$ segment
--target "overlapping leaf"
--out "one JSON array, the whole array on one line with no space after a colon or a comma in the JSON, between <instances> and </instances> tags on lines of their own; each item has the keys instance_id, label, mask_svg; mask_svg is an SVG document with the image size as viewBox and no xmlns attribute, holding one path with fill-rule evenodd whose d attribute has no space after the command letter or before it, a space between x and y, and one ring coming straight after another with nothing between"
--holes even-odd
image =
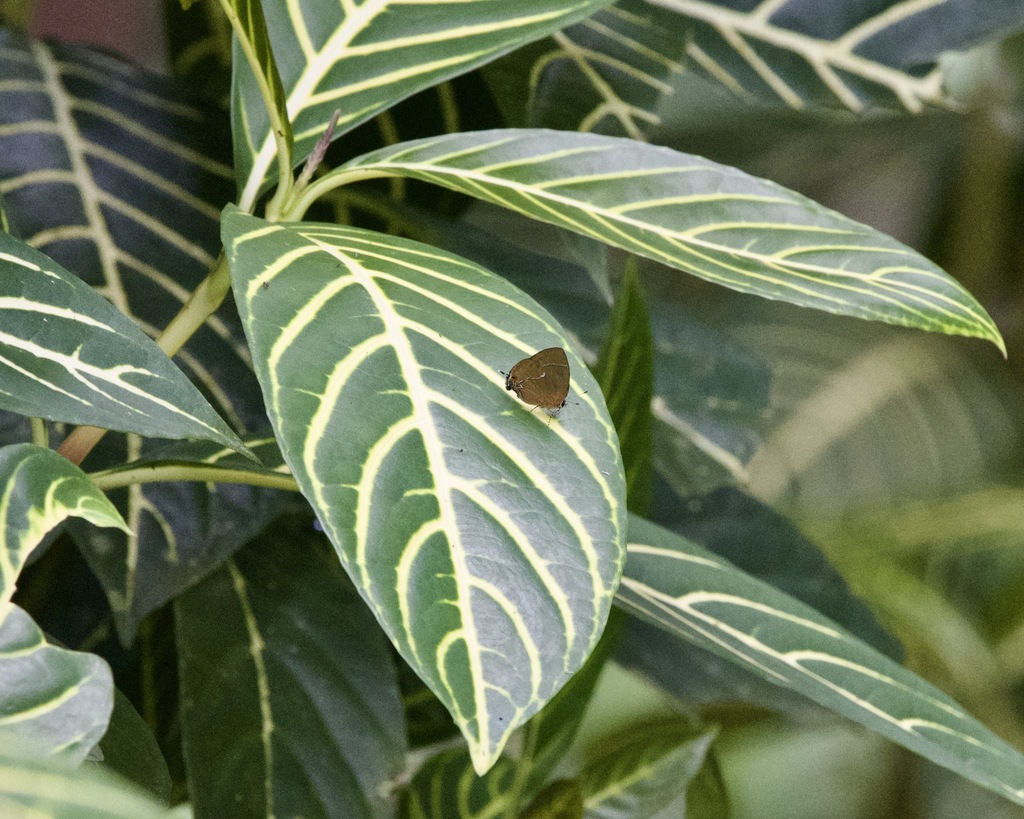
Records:
<instances>
[{"instance_id":1,"label":"overlapping leaf","mask_svg":"<svg viewBox=\"0 0 1024 819\"><path fill-rule=\"evenodd\" d=\"M308 527L304 528L279 528L247 545L204 581L175 600L183 707L181 719L190 786L197 817L343 815L352 819L384 819L393 815L393 782L404 763L405 741L401 706L389 645L322 536Z\"/></svg>"},{"instance_id":2,"label":"overlapping leaf","mask_svg":"<svg viewBox=\"0 0 1024 819\"><path fill-rule=\"evenodd\" d=\"M607 4L610 0L520 0L513 5L495 0L467 0L396 2L392 0L373 0L357 5L335 0L315 0L301 4L265 3L264 12L295 132L295 162L305 159L336 109L342 112L336 132L337 137L409 95L474 68L515 47L541 37L585 17ZM233 127L236 137L236 166L243 207L249 207L272 175L276 147L269 131L270 124L254 77L244 62L236 58L235 90L233 96Z\"/></svg>"},{"instance_id":3,"label":"overlapping leaf","mask_svg":"<svg viewBox=\"0 0 1024 819\"><path fill-rule=\"evenodd\" d=\"M17 578L29 554L52 528L71 516L82 518L99 527L125 527L115 508L77 467L50 450L28 445L0 448L0 596L0 746L16 737L30 740L33 748L62 753L80 761L104 734L113 704L113 685L110 670L100 658L50 645L29 615L10 602Z\"/></svg>"},{"instance_id":4,"label":"overlapping leaf","mask_svg":"<svg viewBox=\"0 0 1024 819\"><path fill-rule=\"evenodd\" d=\"M940 691L863 643L814 610L736 569L723 559L659 527L634 517L630 519L629 560L616 603L667 631L737 663L768 680L791 688L937 763L943 765L1013 801L1024 805L1024 756L991 732Z\"/></svg>"},{"instance_id":5,"label":"overlapping leaf","mask_svg":"<svg viewBox=\"0 0 1024 819\"><path fill-rule=\"evenodd\" d=\"M21 756L9 746L0 746L0 802L5 816L14 819L25 817L48 817L52 819L167 819L171 815L165 807L123 780L95 766L88 765L72 768L67 760L41 759L29 756Z\"/></svg>"},{"instance_id":6,"label":"overlapping leaf","mask_svg":"<svg viewBox=\"0 0 1024 819\"><path fill-rule=\"evenodd\" d=\"M148 448L142 456L121 467L97 474L97 481L106 488L117 486L110 495L131 510L134 527L132 536L110 535L72 521L68 529L83 549L88 564L106 590L122 642L130 642L138 623L150 612L202 579L240 546L262 531L272 520L294 504L302 504L269 432L262 436L244 438L261 463L210 442L189 441Z\"/></svg>"},{"instance_id":7,"label":"overlapping leaf","mask_svg":"<svg viewBox=\"0 0 1024 819\"><path fill-rule=\"evenodd\" d=\"M838 516L861 509L880 508L905 499L947 495L973 486L1004 468L1020 440L1020 402L999 387L1006 374L1002 365L955 342L909 336L884 327L829 320L809 320L806 315L764 304L742 316L734 315L731 330L740 342L757 348L773 370L772 416L765 426L764 444L750 464L750 490L756 497L797 515Z\"/></svg>"},{"instance_id":8,"label":"overlapping leaf","mask_svg":"<svg viewBox=\"0 0 1024 819\"><path fill-rule=\"evenodd\" d=\"M1024 10L1016 3L992 3L981 0L945 0L923 3L912 0L884 0L868 3L851 0L839 0L826 4L806 4L793 0L738 3L733 0L648 0L659 7L678 12L680 36L685 36L689 63L740 96L770 98L795 108L824 104L860 111L873 104L919 112L926 106L949 104L943 89L943 71L935 63L941 52L964 49L1000 33L1024 25Z\"/></svg>"},{"instance_id":9,"label":"overlapping leaf","mask_svg":"<svg viewBox=\"0 0 1024 819\"><path fill-rule=\"evenodd\" d=\"M583 662L600 635L620 570L624 485L616 437L594 381L552 318L529 298L486 270L434 248L361 230L316 224L272 225L232 209L225 214L224 233L236 293L281 451L355 582L399 650L446 705L469 742L479 771L490 767L512 730L538 711ZM569 404L556 422L522 404L505 387L500 370L550 345L567 348L573 381Z\"/></svg>"},{"instance_id":10,"label":"overlapping leaf","mask_svg":"<svg viewBox=\"0 0 1024 819\"><path fill-rule=\"evenodd\" d=\"M219 246L219 212L233 192L231 168L222 160L229 152L228 129L170 82L108 55L79 46L30 43L8 32L0 32L0 75L7 83L0 91L0 184L16 232L97 290L151 336L164 327L208 271ZM134 535L73 526L74 533L104 584L123 638L131 639L138 619L198 579L252 534L252 524L271 515L280 498L267 491L177 483L149 484L113 494ZM235 430L265 426L261 398L234 306L226 303L192 338L175 360ZM136 459L159 443L108 435L88 462L93 469Z\"/></svg>"},{"instance_id":11,"label":"overlapping leaf","mask_svg":"<svg viewBox=\"0 0 1024 819\"><path fill-rule=\"evenodd\" d=\"M7 234L0 234L0 313L3 329L0 333L0 407L29 416L169 438L205 438L239 449L245 448L190 381L138 327L90 287L39 252Z\"/></svg>"},{"instance_id":12,"label":"overlapping leaf","mask_svg":"<svg viewBox=\"0 0 1024 819\"><path fill-rule=\"evenodd\" d=\"M769 399L770 375L768 369L727 336L704 325L680 307L660 300L650 304L650 317L655 338L655 395L652 403L655 467L679 492L699 494L746 479L745 465L758 447L758 434ZM461 225L447 228L435 221L438 241L446 247L494 270L539 301L596 356L608 318L607 303L597 294L589 276L577 267L527 250L496 235Z\"/></svg>"},{"instance_id":13,"label":"overlapping leaf","mask_svg":"<svg viewBox=\"0 0 1024 819\"><path fill-rule=\"evenodd\" d=\"M445 186L645 256L730 288L821 310L939 332L982 337L1003 348L1002 340L991 318L969 294L937 266L899 242L772 183L701 158L629 140L537 130L500 130L438 137L401 144L362 156L341 167L326 184L372 176L410 176Z\"/></svg>"},{"instance_id":14,"label":"overlapping leaf","mask_svg":"<svg viewBox=\"0 0 1024 819\"><path fill-rule=\"evenodd\" d=\"M599 133L642 139L660 122L657 110L661 99L673 92L672 77L681 71L686 42L680 17L643 0L622 0L538 43L525 47L483 69L509 125L522 125Z\"/></svg>"},{"instance_id":15,"label":"overlapping leaf","mask_svg":"<svg viewBox=\"0 0 1024 819\"><path fill-rule=\"evenodd\" d=\"M670 720L646 725L629 725L619 735L600 739L597 753L581 771L578 781L583 795L587 819L617 819L621 817L652 817L686 792L688 785L702 768L718 730L696 728L683 721Z\"/></svg>"},{"instance_id":16,"label":"overlapping leaf","mask_svg":"<svg viewBox=\"0 0 1024 819\"><path fill-rule=\"evenodd\" d=\"M434 755L417 772L404 795L401 815L402 819L487 819L510 809L515 775L515 765L510 759L502 757L484 776L479 776L474 769L469 753L463 748L454 748Z\"/></svg>"}]
</instances>

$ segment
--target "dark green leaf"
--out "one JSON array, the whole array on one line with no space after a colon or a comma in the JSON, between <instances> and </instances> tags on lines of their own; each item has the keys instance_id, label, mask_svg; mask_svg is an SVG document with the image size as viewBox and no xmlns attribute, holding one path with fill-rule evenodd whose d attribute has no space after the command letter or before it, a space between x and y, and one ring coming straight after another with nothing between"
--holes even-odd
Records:
<instances>
[{"instance_id":1,"label":"dark green leaf","mask_svg":"<svg viewBox=\"0 0 1024 819\"><path fill-rule=\"evenodd\" d=\"M524 791L530 795L548 780L565 753L572 745L605 665L619 641L625 619L622 612L613 609L602 637L584 665L532 721L524 731L527 746L521 753L517 761L519 777L525 780Z\"/></svg>"},{"instance_id":2,"label":"dark green leaf","mask_svg":"<svg viewBox=\"0 0 1024 819\"><path fill-rule=\"evenodd\" d=\"M223 160L229 149L225 123L197 106L183 88L96 50L61 44L32 45L6 32L0 35L0 75L23 84L25 91L10 94L0 111L0 171L13 224L32 243L104 294L151 336L167 323L207 273L219 250L219 212L232 193L232 170ZM113 494L126 520L133 520L134 538L73 525L73 532L104 584L122 638L129 642L141 617L206 574L265 523L281 500L271 492L249 488L174 483L152 484ZM262 400L236 313L229 300L191 339L175 360L235 430L266 425ZM86 463L92 469L114 466L148 453L162 442L107 435ZM224 19L215 4L186 16L194 19L210 10Z\"/></svg>"},{"instance_id":3,"label":"dark green leaf","mask_svg":"<svg viewBox=\"0 0 1024 819\"><path fill-rule=\"evenodd\" d=\"M651 405L654 395L654 345L651 327L643 295L634 265L630 265L617 294L610 322L594 372L606 400L621 445L627 485L627 505L630 511L640 514L648 514L653 497L653 446Z\"/></svg>"},{"instance_id":4,"label":"dark green leaf","mask_svg":"<svg viewBox=\"0 0 1024 819\"><path fill-rule=\"evenodd\" d=\"M731 814L726 787L712 749L708 754L703 766L690 781L686 792L685 819L730 819Z\"/></svg>"},{"instance_id":5,"label":"dark green leaf","mask_svg":"<svg viewBox=\"0 0 1024 819\"><path fill-rule=\"evenodd\" d=\"M183 705L182 724L190 791L197 817L250 816L333 816L364 819L388 817L391 785L404 761L405 741L398 690L386 640L346 578L333 553L315 532L299 530L260 538L236 554L223 567L175 601Z\"/></svg>"},{"instance_id":6,"label":"dark green leaf","mask_svg":"<svg viewBox=\"0 0 1024 819\"><path fill-rule=\"evenodd\" d=\"M673 76L681 71L686 42L678 16L643 0L622 0L538 43L532 44L482 69L492 86L508 125L533 126L625 136L643 140L659 122L658 109L661 98L671 94Z\"/></svg>"},{"instance_id":7,"label":"dark green leaf","mask_svg":"<svg viewBox=\"0 0 1024 819\"><path fill-rule=\"evenodd\" d=\"M759 4L738 4L730 0L657 0L657 5L680 12L678 36L686 39L690 65L744 98L769 98L796 109L825 104L860 111L870 106L895 107L918 113L926 106L947 105L942 68L936 63L942 52L965 49L1024 23L1024 13L1018 3L980 0L947 0L937 3L921 3L910 0L882 0L870 3L842 0L823 5L786 0L767 9Z\"/></svg>"},{"instance_id":8,"label":"dark green leaf","mask_svg":"<svg viewBox=\"0 0 1024 819\"><path fill-rule=\"evenodd\" d=\"M103 584L122 643L130 643L142 618L202 579L282 513L304 503L297 493L232 481L239 475L263 480L287 476L275 439L269 434L244 439L263 460L263 465L211 442L183 442L147 448L143 457L113 472L101 473L100 478L117 477L117 473L129 471L145 481L152 470L175 468L160 482L139 484L111 493L116 502L127 510L139 509L135 538L116 532L100 532L73 521L68 527L92 570ZM203 473L201 480L184 480L193 464L223 472L222 476ZM107 454L103 444L97 455ZM223 478L224 483L206 483Z\"/></svg>"},{"instance_id":9,"label":"dark green leaf","mask_svg":"<svg viewBox=\"0 0 1024 819\"><path fill-rule=\"evenodd\" d=\"M149 727L120 690L115 689L113 710L108 728L99 744L102 755L103 766L117 773L147 791L164 805L170 801L172 783L167 764Z\"/></svg>"},{"instance_id":10,"label":"dark green leaf","mask_svg":"<svg viewBox=\"0 0 1024 819\"><path fill-rule=\"evenodd\" d=\"M0 370L0 407L29 416L132 432L154 437L210 439L239 450L245 448L193 385L140 329L96 292L41 253L8 235L0 233L0 312L5 332L0 340L4 362Z\"/></svg>"},{"instance_id":11,"label":"dark green leaf","mask_svg":"<svg viewBox=\"0 0 1024 819\"><path fill-rule=\"evenodd\" d=\"M527 809L518 815L517 819L584 819L584 808L583 797L578 784L572 780L556 780L543 789L537 796Z\"/></svg>"},{"instance_id":12,"label":"dark green leaf","mask_svg":"<svg viewBox=\"0 0 1024 819\"><path fill-rule=\"evenodd\" d=\"M70 651L49 644L39 628L24 611L10 602L18 576L29 555L49 531L72 515L80 517L97 526L126 528L113 506L77 467L52 451L28 444L0 448L0 484L3 488L0 523L3 540L0 563L0 732L7 742L22 737L44 752L60 752L79 761L93 748L106 729L113 704L112 674L104 661L94 655Z\"/></svg>"}]
</instances>

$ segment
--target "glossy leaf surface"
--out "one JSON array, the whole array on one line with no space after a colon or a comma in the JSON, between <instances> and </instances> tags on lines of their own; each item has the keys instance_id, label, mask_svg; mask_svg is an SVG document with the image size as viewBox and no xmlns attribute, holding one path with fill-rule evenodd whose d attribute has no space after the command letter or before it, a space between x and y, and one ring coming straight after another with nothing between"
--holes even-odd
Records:
<instances>
[{"instance_id":1,"label":"glossy leaf surface","mask_svg":"<svg viewBox=\"0 0 1024 819\"><path fill-rule=\"evenodd\" d=\"M0 320L4 329L0 337L0 407L30 416L167 438L205 438L242 449L241 443L197 390L162 351L125 316L91 288L38 251L6 234L0 234Z\"/></svg>"},{"instance_id":2,"label":"glossy leaf surface","mask_svg":"<svg viewBox=\"0 0 1024 819\"><path fill-rule=\"evenodd\" d=\"M403 143L361 156L335 171L340 177L407 176L430 181L622 248L736 290L830 312L937 332L985 338L1003 349L1002 339L992 320L973 297L936 265L901 243L777 185L705 159L631 141L596 135L521 129L469 133Z\"/></svg>"},{"instance_id":3,"label":"glossy leaf surface","mask_svg":"<svg viewBox=\"0 0 1024 819\"><path fill-rule=\"evenodd\" d=\"M499 0L466 0L399 2L384 0L354 4L337 0L312 0L302 3L264 3L266 21L287 99L287 108L293 124L296 163L306 158L336 109L342 112L335 134L336 138L412 94L474 68L507 51L577 21L607 4L609 0L519 0L513 6ZM250 207L273 173L275 150L268 117L252 72L237 58L232 110L236 147L236 165L243 208Z\"/></svg>"},{"instance_id":4,"label":"glossy leaf surface","mask_svg":"<svg viewBox=\"0 0 1024 819\"><path fill-rule=\"evenodd\" d=\"M8 84L0 90L0 181L15 232L93 288L150 337L158 333L177 312L214 263L219 247L219 212L233 192L229 134L224 119L198 105L185 88L96 49L60 43L32 43L10 32L0 32L0 74ZM139 619L204 576L249 537L279 499L268 491L212 484L150 483L110 494L133 531L132 535L71 524L70 530L104 585L122 640L131 641ZM264 427L266 420L239 320L229 299L197 332L175 357L175 362L235 431ZM108 433L86 463L90 471L136 460L165 443ZM25 434L14 430L4 441L25 440ZM213 5L189 15L221 12Z\"/></svg>"},{"instance_id":5,"label":"glossy leaf surface","mask_svg":"<svg viewBox=\"0 0 1024 819\"><path fill-rule=\"evenodd\" d=\"M583 662L599 638L621 567L625 488L616 437L593 378L553 319L531 299L484 269L432 247L356 229L311 223L274 225L230 209L225 216L224 235L237 298L282 453L355 582L402 655L447 706L472 747L474 762L482 773L494 762L511 731L539 710ZM502 371L541 349L564 346L571 369L570 403L556 421L522 403L506 388Z\"/></svg>"}]
</instances>

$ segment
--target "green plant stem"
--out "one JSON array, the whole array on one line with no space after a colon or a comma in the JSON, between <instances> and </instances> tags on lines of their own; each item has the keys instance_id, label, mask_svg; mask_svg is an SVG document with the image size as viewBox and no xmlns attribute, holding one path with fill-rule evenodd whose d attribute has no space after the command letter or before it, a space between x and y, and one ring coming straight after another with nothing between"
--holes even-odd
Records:
<instances>
[{"instance_id":1,"label":"green plant stem","mask_svg":"<svg viewBox=\"0 0 1024 819\"><path fill-rule=\"evenodd\" d=\"M275 222L281 205L288 197L293 182L292 173L291 124L286 120L282 121L281 114L283 108L279 108L273 92L269 85L247 30L239 17L233 4L227 0L220 0L220 4L236 35L237 40L255 78L268 115L270 127L276 146L276 156L278 167L278 187L272 200L267 207L268 218ZM255 191L250 195L239 202L239 207L251 213L257 195ZM259 16L262 27L262 11Z\"/></svg>"},{"instance_id":2,"label":"green plant stem","mask_svg":"<svg viewBox=\"0 0 1024 819\"><path fill-rule=\"evenodd\" d=\"M222 251L209 275L197 287L178 313L171 321L156 340L157 345L170 357L174 356L188 340L220 306L230 289L230 273L225 257Z\"/></svg>"},{"instance_id":3,"label":"green plant stem","mask_svg":"<svg viewBox=\"0 0 1024 819\"><path fill-rule=\"evenodd\" d=\"M299 492L299 487L291 475L258 473L241 469L233 469L217 466L190 463L154 462L154 463L92 473L90 477L97 487L105 491L135 485L158 482L179 481L225 483L241 484Z\"/></svg>"},{"instance_id":4,"label":"green plant stem","mask_svg":"<svg viewBox=\"0 0 1024 819\"><path fill-rule=\"evenodd\" d=\"M30 421L32 443L39 446L45 447L49 447L49 432L44 420L39 418L31 418Z\"/></svg>"},{"instance_id":5,"label":"green plant stem","mask_svg":"<svg viewBox=\"0 0 1024 819\"><path fill-rule=\"evenodd\" d=\"M336 169L319 177L302 190L295 193L286 203L281 215L282 220L293 221L300 220L311 205L323 196L337 188L357 182L380 178L387 178L397 175L379 170L363 170L359 169L347 170Z\"/></svg>"}]
</instances>

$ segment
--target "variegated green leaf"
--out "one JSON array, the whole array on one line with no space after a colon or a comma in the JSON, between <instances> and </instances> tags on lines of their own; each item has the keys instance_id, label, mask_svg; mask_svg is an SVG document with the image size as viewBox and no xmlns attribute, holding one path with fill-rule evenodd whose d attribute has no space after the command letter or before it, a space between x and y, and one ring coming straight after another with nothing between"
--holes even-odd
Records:
<instances>
[{"instance_id":1,"label":"variegated green leaf","mask_svg":"<svg viewBox=\"0 0 1024 819\"><path fill-rule=\"evenodd\" d=\"M33 619L19 606L7 603L0 610L0 749L14 740L28 740L39 753L65 755L80 762L96 745L107 729L113 706L113 681L110 669L103 659L93 654L68 650L50 643Z\"/></svg>"},{"instance_id":2,"label":"variegated green leaf","mask_svg":"<svg viewBox=\"0 0 1024 819\"><path fill-rule=\"evenodd\" d=\"M295 134L295 162L305 159L336 109L342 112L335 133L337 137L409 95L478 66L515 47L548 34L585 17L607 4L610 0L518 0L515 4L494 0L415 0L411 2L380 0L355 4L338 0L310 0L301 4L274 2L265 4L267 26L284 87ZM270 124L255 79L246 64L236 62L232 112L241 207L248 209L274 176L275 144L270 133Z\"/></svg>"},{"instance_id":3,"label":"variegated green leaf","mask_svg":"<svg viewBox=\"0 0 1024 819\"><path fill-rule=\"evenodd\" d=\"M725 334L710 329L676 304L657 299L648 306L655 342L655 394L652 402L655 466L680 494L703 494L725 484L744 483L747 479L745 465L757 449L769 397L770 374L767 368ZM434 220L427 223L433 228L433 241L498 273L544 305L595 357L608 316L608 307L587 274L578 267L526 249L498 235L463 224L453 225ZM503 225L513 235L521 232L505 213L494 222L496 231Z\"/></svg>"},{"instance_id":4,"label":"variegated green leaf","mask_svg":"<svg viewBox=\"0 0 1024 819\"><path fill-rule=\"evenodd\" d=\"M539 710L584 662L601 633L620 570L624 488L617 440L593 378L553 319L529 298L490 272L435 248L366 231L321 224L270 224L230 208L224 217L224 237L236 295L271 418L284 457L358 587L403 656L446 705L469 742L476 767L483 772L495 761L511 731ZM501 371L544 347L565 346L572 374L570 402L557 421L526 406L507 390Z\"/></svg>"},{"instance_id":5,"label":"variegated green leaf","mask_svg":"<svg viewBox=\"0 0 1024 819\"><path fill-rule=\"evenodd\" d=\"M653 4L680 14L679 36L685 39L690 64L743 98L770 98L797 109L824 104L860 111L874 104L919 112L927 106L948 105L942 68L935 62L942 52L968 48L1001 32L1024 26L1024 10L1018 3L992 3L985 0L939 0L930 3L913 0L881 0L869 3L847 0L808 4L792 0L761 0L739 3L734 0L647 0Z\"/></svg>"},{"instance_id":6,"label":"variegated green leaf","mask_svg":"<svg viewBox=\"0 0 1024 819\"><path fill-rule=\"evenodd\" d=\"M126 528L114 507L79 469L53 451L30 445L16 445L0 449L0 639L0 748L14 737L29 739L35 747L81 760L104 734L113 704L113 685L110 670L100 658L50 645L30 617L11 602L17 578L30 553L51 529L69 517L80 517L97 526Z\"/></svg>"},{"instance_id":7,"label":"variegated green leaf","mask_svg":"<svg viewBox=\"0 0 1024 819\"><path fill-rule=\"evenodd\" d=\"M514 809L512 789L515 782L515 764L504 756L485 774L479 776L474 768L470 755L465 748L454 748L435 754L417 772L403 797L401 819L488 819Z\"/></svg>"},{"instance_id":8,"label":"variegated green leaf","mask_svg":"<svg viewBox=\"0 0 1024 819\"><path fill-rule=\"evenodd\" d=\"M199 392L163 352L124 315L92 289L43 254L8 235L0 233L0 309L3 330L0 334L0 407L29 416L132 432L162 438L206 438L240 450L245 448Z\"/></svg>"},{"instance_id":9,"label":"variegated green leaf","mask_svg":"<svg viewBox=\"0 0 1024 819\"><path fill-rule=\"evenodd\" d=\"M598 740L595 755L578 775L578 783L583 794L586 819L619 819L623 817L651 817L669 805L687 790L688 785L702 768L718 729L697 729L683 719L636 725L628 725L615 735Z\"/></svg>"},{"instance_id":10,"label":"variegated green leaf","mask_svg":"<svg viewBox=\"0 0 1024 819\"><path fill-rule=\"evenodd\" d=\"M94 288L150 336L159 334L210 270L220 248L219 212L234 192L229 130L222 114L201 107L190 93L197 85L182 86L102 52L77 45L31 42L7 30L0 33L0 185L15 233ZM110 496L131 525L132 535L72 523L68 527L104 585L121 638L129 642L140 619L203 576L252 535L274 510L277 498L266 490L219 484L161 482L114 490ZM235 431L266 425L260 392L233 302L229 299L175 355L175 362ZM89 457L94 470L136 459L165 444L162 440L108 434ZM223 24L223 13L214 2L183 16L192 20L208 14Z\"/></svg>"},{"instance_id":11,"label":"variegated green leaf","mask_svg":"<svg viewBox=\"0 0 1024 819\"><path fill-rule=\"evenodd\" d=\"M108 727L98 746L105 768L122 776L147 791L165 804L171 801L172 781L167 762L152 730L121 690L115 689L113 709Z\"/></svg>"},{"instance_id":12,"label":"variegated green leaf","mask_svg":"<svg viewBox=\"0 0 1024 819\"><path fill-rule=\"evenodd\" d=\"M588 18L493 63L482 69L509 124L627 136L641 141L660 121L657 108L663 98L673 93L672 76L681 72L686 41L680 17L642 0L620 0Z\"/></svg>"},{"instance_id":13,"label":"variegated green leaf","mask_svg":"<svg viewBox=\"0 0 1024 819\"><path fill-rule=\"evenodd\" d=\"M127 782L94 765L86 765L72 768L66 760L42 759L20 754L9 746L0 745L0 805L5 819L148 819L168 819L171 815L166 808Z\"/></svg>"},{"instance_id":14,"label":"variegated green leaf","mask_svg":"<svg viewBox=\"0 0 1024 819\"><path fill-rule=\"evenodd\" d=\"M271 47L261 0L220 0L235 32L233 63L236 67L236 78L241 70L252 80L259 97L235 101L242 115L240 121L247 122L250 118L245 111L245 105L258 105L262 116L267 120L275 146L281 147L289 154L284 160L290 162L293 143L293 132L286 105L286 96ZM234 134L236 156L248 158L252 137L245 130L235 129Z\"/></svg>"},{"instance_id":15,"label":"variegated green leaf","mask_svg":"<svg viewBox=\"0 0 1024 819\"><path fill-rule=\"evenodd\" d=\"M617 596L617 604L677 636L739 664L771 682L788 687L837 712L1019 804L1024 804L1024 756L974 719L947 696L906 669L894 663L815 610L753 578L699 546L634 516L630 521L627 571Z\"/></svg>"},{"instance_id":16,"label":"variegated green leaf","mask_svg":"<svg viewBox=\"0 0 1024 819\"><path fill-rule=\"evenodd\" d=\"M798 194L726 166L664 148L608 137L537 130L501 130L438 137L400 144L358 157L324 178L325 188L344 181L376 176L408 176L439 184L643 255L729 288L817 309L933 331L984 338L1003 348L1002 338L991 319L976 301L940 268L896 240L827 209Z\"/></svg>"},{"instance_id":17,"label":"variegated green leaf","mask_svg":"<svg viewBox=\"0 0 1024 819\"><path fill-rule=\"evenodd\" d=\"M275 440L268 430L265 434L243 439L260 463L211 441L182 441L147 450L144 455L120 467L92 474L96 483L133 512L133 535L98 531L74 521L68 526L90 567L106 591L119 636L125 645L132 641L137 625L146 615L201 580L290 506L305 506L281 457Z\"/></svg>"}]
</instances>

